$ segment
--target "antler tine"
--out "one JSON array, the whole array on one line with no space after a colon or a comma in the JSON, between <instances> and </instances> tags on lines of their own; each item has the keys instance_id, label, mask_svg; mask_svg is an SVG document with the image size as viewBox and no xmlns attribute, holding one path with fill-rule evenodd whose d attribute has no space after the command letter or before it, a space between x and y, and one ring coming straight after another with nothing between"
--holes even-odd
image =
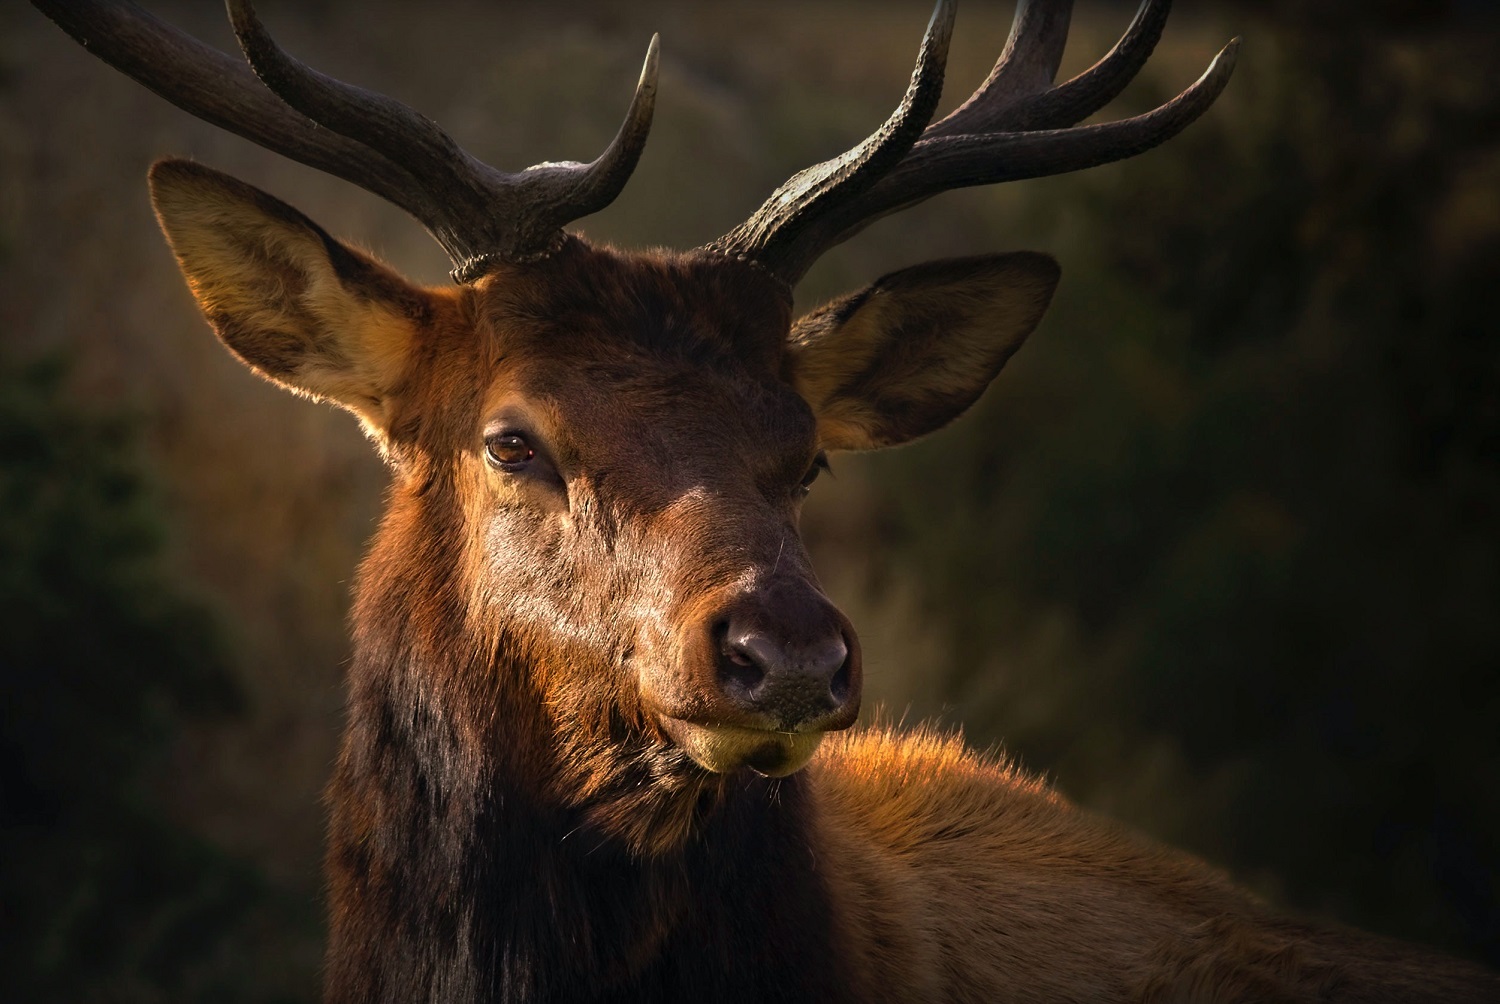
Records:
<instances>
[{"instance_id":1,"label":"antler tine","mask_svg":"<svg viewBox=\"0 0 1500 1004\"><path fill-rule=\"evenodd\" d=\"M644 150L653 118L658 86L660 35L653 34L636 88L625 119L612 142L596 160L587 165L575 184L576 204L580 216L603 209L617 197L633 172Z\"/></svg>"},{"instance_id":2,"label":"antler tine","mask_svg":"<svg viewBox=\"0 0 1500 1004\"><path fill-rule=\"evenodd\" d=\"M1143 0L1127 30L1107 54L1087 70L1064 83L1012 101L985 101L983 96L990 82L953 113L924 132L924 138L970 132L1054 129L1073 125L1097 111L1120 94L1146 63L1160 38L1171 9L1171 0Z\"/></svg>"},{"instance_id":3,"label":"antler tine","mask_svg":"<svg viewBox=\"0 0 1500 1004\"><path fill-rule=\"evenodd\" d=\"M939 101L956 12L956 0L938 0L924 37L907 91L895 111L875 133L845 153L799 172L776 190L748 220L706 248L717 253L753 259L776 273L779 259L821 218L880 178L908 152L934 114Z\"/></svg>"},{"instance_id":4,"label":"antler tine","mask_svg":"<svg viewBox=\"0 0 1500 1004\"><path fill-rule=\"evenodd\" d=\"M586 165L575 162L543 162L507 178L524 191L527 213L519 218L530 225L533 235L526 244L538 250L522 254L504 252L476 254L461 260L451 274L456 282L467 283L481 276L495 260L523 260L548 254L567 223L601 210L614 201L631 176L644 149L654 114L659 68L659 36L654 34L626 117L613 140L598 158Z\"/></svg>"},{"instance_id":5,"label":"antler tine","mask_svg":"<svg viewBox=\"0 0 1500 1004\"><path fill-rule=\"evenodd\" d=\"M795 283L822 252L850 237L875 220L949 189L999 183L1079 170L1135 156L1171 138L1204 113L1224 89L1233 70L1239 39L1232 40L1215 58L1200 79L1170 101L1148 113L1112 123L1086 126L1075 125L1118 94L1143 66L1160 36L1171 0L1144 0L1126 33L1098 64L1064 84L1052 87L1071 15L1071 0L1060 0L1050 7L1042 0L1022 0L1004 52L986 82L959 109L924 131L893 167L857 190L841 190L813 216L780 230L765 225L779 222L769 210L788 183L750 221L763 227L746 240L747 223L707 248L720 251L731 237L737 239L740 254L765 266L786 283Z\"/></svg>"},{"instance_id":6,"label":"antler tine","mask_svg":"<svg viewBox=\"0 0 1500 1004\"><path fill-rule=\"evenodd\" d=\"M525 211L513 217L529 229L516 244L519 249L475 254L459 262L451 274L458 283L466 283L480 277L494 260L522 260L544 256L550 252L566 224L605 208L622 192L643 153L653 119L659 74L659 35L653 35L626 117L613 140L601 155L587 165L574 162L544 162L504 178L522 192ZM487 166L470 158L470 162L491 171Z\"/></svg>"},{"instance_id":7,"label":"antler tine","mask_svg":"<svg viewBox=\"0 0 1500 1004\"><path fill-rule=\"evenodd\" d=\"M445 189L483 165L469 157L435 122L395 99L328 77L288 54L270 37L249 0L226 0L230 21L247 62L266 87L292 108L322 126L357 141L403 165L416 176L440 182Z\"/></svg>"},{"instance_id":8,"label":"antler tine","mask_svg":"<svg viewBox=\"0 0 1500 1004\"><path fill-rule=\"evenodd\" d=\"M1046 129L1072 126L1098 111L1120 94L1145 65L1158 43L1171 10L1171 0L1143 0L1125 33L1111 50L1090 68L1018 109L1016 119L1004 127L1014 129Z\"/></svg>"},{"instance_id":9,"label":"antler tine","mask_svg":"<svg viewBox=\"0 0 1500 1004\"><path fill-rule=\"evenodd\" d=\"M998 117L1017 102L1044 91L1053 84L1063 55L1071 21L1072 0L1051 4L1030 0L1020 0L1005 47L986 81L959 107L924 132L923 137L994 130Z\"/></svg>"}]
</instances>

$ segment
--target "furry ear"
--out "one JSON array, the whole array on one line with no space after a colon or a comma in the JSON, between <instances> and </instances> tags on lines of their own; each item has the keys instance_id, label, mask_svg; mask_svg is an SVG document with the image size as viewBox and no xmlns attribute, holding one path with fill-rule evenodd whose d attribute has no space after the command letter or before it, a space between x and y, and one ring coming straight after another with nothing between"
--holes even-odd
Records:
<instances>
[{"instance_id":1,"label":"furry ear","mask_svg":"<svg viewBox=\"0 0 1500 1004\"><path fill-rule=\"evenodd\" d=\"M1038 323L1047 309L1061 273L1054 259L1041 253L1014 253L930 262L884 276L870 287L827 304L798 320L791 331L783 375L809 403L817 417L820 442L825 449L870 449L902 443L945 426L972 405Z\"/></svg>"},{"instance_id":2,"label":"furry ear","mask_svg":"<svg viewBox=\"0 0 1500 1004\"><path fill-rule=\"evenodd\" d=\"M357 414L372 432L389 427L392 396L403 380L416 335L434 309L430 295L364 254L338 242L297 210L237 179L185 160L167 159L154 164L149 175L151 197L160 224L197 301L219 338L236 356L261 375L296 392L336 403Z\"/></svg>"}]
</instances>

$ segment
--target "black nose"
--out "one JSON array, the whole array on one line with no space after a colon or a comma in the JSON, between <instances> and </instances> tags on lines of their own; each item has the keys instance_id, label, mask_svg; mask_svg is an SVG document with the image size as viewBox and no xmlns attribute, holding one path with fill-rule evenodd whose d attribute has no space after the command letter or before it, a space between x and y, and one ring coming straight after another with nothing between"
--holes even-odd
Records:
<instances>
[{"instance_id":1,"label":"black nose","mask_svg":"<svg viewBox=\"0 0 1500 1004\"><path fill-rule=\"evenodd\" d=\"M858 656L852 652L842 616L820 595L753 597L731 609L719 621L718 687L730 704L765 721L766 727L787 731L804 731L847 727L857 710L854 691Z\"/></svg>"}]
</instances>

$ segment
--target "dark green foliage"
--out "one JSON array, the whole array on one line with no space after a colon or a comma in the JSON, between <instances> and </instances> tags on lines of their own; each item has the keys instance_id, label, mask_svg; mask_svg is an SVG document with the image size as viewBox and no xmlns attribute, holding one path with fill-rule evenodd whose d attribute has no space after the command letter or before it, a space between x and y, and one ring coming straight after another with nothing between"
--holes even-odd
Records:
<instances>
[{"instance_id":1,"label":"dark green foliage","mask_svg":"<svg viewBox=\"0 0 1500 1004\"><path fill-rule=\"evenodd\" d=\"M78 1001L241 1000L239 990L226 982L234 964L231 937L255 892L257 879L172 823L148 789L175 734L191 720L232 710L236 698L215 625L203 607L183 597L159 567L163 531L138 471L129 422L80 409L63 394L63 366L53 362L21 366L0 362L0 761L3 790L2 885L6 1001Z\"/></svg>"},{"instance_id":2,"label":"dark green foliage","mask_svg":"<svg viewBox=\"0 0 1500 1004\"><path fill-rule=\"evenodd\" d=\"M920 566L937 635L954 639L943 701L979 740L1000 740L1077 796L1224 863L1291 905L1500 962L1500 397L1495 291L1500 280L1500 91L1491 33L1433 33L1416 40L1261 24L1227 101L1179 140L1117 171L1053 186L1057 200L1087 205L1071 247L1053 245L1066 266L1055 313L977 417L921 448L878 460L892 542L886 574Z\"/></svg>"}]
</instances>

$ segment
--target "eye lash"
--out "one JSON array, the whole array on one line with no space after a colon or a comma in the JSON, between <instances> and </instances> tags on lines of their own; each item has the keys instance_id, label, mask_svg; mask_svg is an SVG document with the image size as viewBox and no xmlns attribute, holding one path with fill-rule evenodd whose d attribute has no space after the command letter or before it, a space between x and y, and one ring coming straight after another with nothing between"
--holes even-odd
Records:
<instances>
[{"instance_id":1,"label":"eye lash","mask_svg":"<svg viewBox=\"0 0 1500 1004\"><path fill-rule=\"evenodd\" d=\"M824 451L819 451L794 491L794 495L800 498L805 497L810 493L811 486L823 472L833 473Z\"/></svg>"}]
</instances>

